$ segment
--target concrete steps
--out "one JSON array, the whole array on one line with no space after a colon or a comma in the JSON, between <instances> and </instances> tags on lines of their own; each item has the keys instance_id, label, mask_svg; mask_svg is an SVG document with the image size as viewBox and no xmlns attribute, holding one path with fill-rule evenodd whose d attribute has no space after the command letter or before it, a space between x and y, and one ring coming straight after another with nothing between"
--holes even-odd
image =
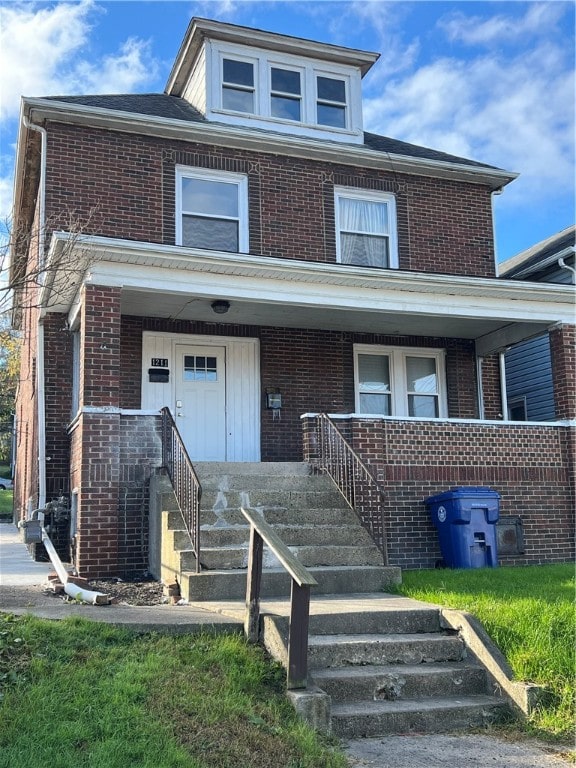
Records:
<instances>
[{"instance_id":1,"label":"concrete steps","mask_svg":"<svg viewBox=\"0 0 576 768\"><path fill-rule=\"evenodd\" d=\"M317 593L324 594L380 590L400 581L400 569L383 567L381 554L353 511L347 505L329 478L312 474L309 465L302 463L200 463L194 465L202 485L201 514L201 572L196 574L196 558L179 512L172 507L164 512L163 555L163 578L170 573L178 581L183 597L190 601L243 598L245 594L249 539L249 529L240 507L257 508L301 563L307 567L319 582ZM290 580L273 554L265 546L262 596L289 595Z\"/></svg>"},{"instance_id":2,"label":"concrete steps","mask_svg":"<svg viewBox=\"0 0 576 768\"><path fill-rule=\"evenodd\" d=\"M310 630L308 649L309 682L330 697L330 720L332 732L343 739L414 732L431 733L465 730L484 726L510 716L510 709L506 700L489 695L487 671L471 657L459 635L441 629L439 608L415 601L384 594L352 594L326 597L314 597L311 603ZM278 603L266 604L263 628L265 645L273 656L286 665L288 628L287 610Z\"/></svg>"}]
</instances>

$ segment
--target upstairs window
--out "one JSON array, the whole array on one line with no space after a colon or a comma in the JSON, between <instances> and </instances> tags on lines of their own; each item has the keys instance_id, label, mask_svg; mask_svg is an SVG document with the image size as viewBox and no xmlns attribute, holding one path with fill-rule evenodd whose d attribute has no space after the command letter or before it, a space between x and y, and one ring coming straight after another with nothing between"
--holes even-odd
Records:
<instances>
[{"instance_id":1,"label":"upstairs window","mask_svg":"<svg viewBox=\"0 0 576 768\"><path fill-rule=\"evenodd\" d=\"M394 196L390 194L350 189L337 189L335 195L335 210L337 233L337 258L340 263L364 267L394 268L398 266L396 243L396 217Z\"/></svg>"},{"instance_id":2,"label":"upstairs window","mask_svg":"<svg viewBox=\"0 0 576 768\"><path fill-rule=\"evenodd\" d=\"M300 121L302 112L301 104L302 98L301 75L299 71L277 67L271 67L271 115L277 118L289 120Z\"/></svg>"},{"instance_id":3,"label":"upstairs window","mask_svg":"<svg viewBox=\"0 0 576 768\"><path fill-rule=\"evenodd\" d=\"M446 415L444 369L443 371L444 351L424 348L390 348L373 345L355 345L356 396L356 409L358 413L391 416L406 416L416 418L438 418Z\"/></svg>"},{"instance_id":4,"label":"upstairs window","mask_svg":"<svg viewBox=\"0 0 576 768\"><path fill-rule=\"evenodd\" d=\"M324 76L317 76L317 120L318 124L338 128L346 128L347 123L346 114L346 81Z\"/></svg>"},{"instance_id":5,"label":"upstairs window","mask_svg":"<svg viewBox=\"0 0 576 768\"><path fill-rule=\"evenodd\" d=\"M255 87L254 66L253 62L224 58L222 62L222 105L225 110L254 114L255 110Z\"/></svg>"},{"instance_id":6,"label":"upstairs window","mask_svg":"<svg viewBox=\"0 0 576 768\"><path fill-rule=\"evenodd\" d=\"M248 252L247 187L247 178L239 174L223 173L202 169L177 168L177 244L182 246L231 252Z\"/></svg>"},{"instance_id":7,"label":"upstairs window","mask_svg":"<svg viewBox=\"0 0 576 768\"><path fill-rule=\"evenodd\" d=\"M363 143L361 100L361 72L359 67L225 42L212 40L205 68L194 75L197 82L195 89L190 88L190 98L198 99L198 108L205 113L207 118L228 124L249 127L265 126L271 130L292 135L311 136L344 142ZM204 72L207 79L206 101L202 103L200 79Z\"/></svg>"}]
</instances>

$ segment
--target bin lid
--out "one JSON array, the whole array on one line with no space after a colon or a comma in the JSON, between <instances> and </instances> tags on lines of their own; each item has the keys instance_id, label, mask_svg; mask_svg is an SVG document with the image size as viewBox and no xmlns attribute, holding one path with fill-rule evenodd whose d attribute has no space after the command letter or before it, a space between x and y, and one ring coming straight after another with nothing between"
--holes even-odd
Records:
<instances>
[{"instance_id":1,"label":"bin lid","mask_svg":"<svg viewBox=\"0 0 576 768\"><path fill-rule=\"evenodd\" d=\"M500 499L501 497L498 492L488 487L468 486L459 486L451 489L440 494L429 497L425 500L425 504L430 504L439 503L453 499L472 497L473 498L485 498Z\"/></svg>"}]
</instances>

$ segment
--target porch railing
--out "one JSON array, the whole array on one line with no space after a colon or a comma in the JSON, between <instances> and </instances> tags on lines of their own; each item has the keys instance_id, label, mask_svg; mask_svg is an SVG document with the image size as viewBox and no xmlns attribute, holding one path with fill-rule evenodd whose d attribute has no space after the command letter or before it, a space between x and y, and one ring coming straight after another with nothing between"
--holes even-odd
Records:
<instances>
[{"instance_id":1,"label":"porch railing","mask_svg":"<svg viewBox=\"0 0 576 768\"><path fill-rule=\"evenodd\" d=\"M262 516L253 509L240 508L250 525L250 537L247 579L245 633L249 642L255 643L259 641L260 609L260 593L262 574L263 546L265 542L291 577L291 593L287 659L287 689L301 689L307 687L308 634L309 624L310 586L317 586L317 582L309 572L297 559Z\"/></svg>"},{"instance_id":2,"label":"porch railing","mask_svg":"<svg viewBox=\"0 0 576 768\"><path fill-rule=\"evenodd\" d=\"M202 488L175 423L169 408L165 407L161 410L162 418L162 460L163 466L167 471L173 487L177 502L183 517L187 531L190 537L196 561L196 573L200 572L200 504Z\"/></svg>"},{"instance_id":3,"label":"porch railing","mask_svg":"<svg viewBox=\"0 0 576 768\"><path fill-rule=\"evenodd\" d=\"M326 413L317 414L318 437L317 444L318 452L317 467L331 477L349 505L358 515L382 553L384 565L388 565L387 541L382 506L384 491L368 467L356 453Z\"/></svg>"}]
</instances>

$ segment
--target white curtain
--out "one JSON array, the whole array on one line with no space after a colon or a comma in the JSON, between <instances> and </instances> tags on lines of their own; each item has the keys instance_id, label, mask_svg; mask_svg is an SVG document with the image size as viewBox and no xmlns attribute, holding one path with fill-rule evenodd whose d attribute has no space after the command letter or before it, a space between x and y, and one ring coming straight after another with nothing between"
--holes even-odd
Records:
<instances>
[{"instance_id":1,"label":"white curtain","mask_svg":"<svg viewBox=\"0 0 576 768\"><path fill-rule=\"evenodd\" d=\"M382 267L388 267L388 212L387 203L340 197L339 202L339 223L341 235L341 262L348 264L354 264L359 266Z\"/></svg>"}]
</instances>

